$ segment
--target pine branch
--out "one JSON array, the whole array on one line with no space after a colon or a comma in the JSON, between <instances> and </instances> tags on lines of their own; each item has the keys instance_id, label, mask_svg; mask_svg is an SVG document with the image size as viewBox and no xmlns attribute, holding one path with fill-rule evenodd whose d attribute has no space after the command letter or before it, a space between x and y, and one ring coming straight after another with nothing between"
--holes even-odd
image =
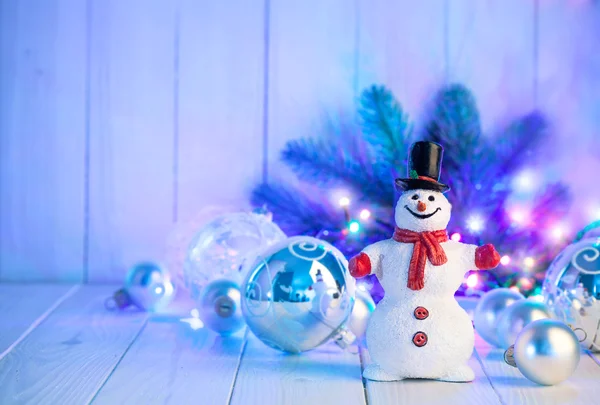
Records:
<instances>
[{"instance_id":1,"label":"pine branch","mask_svg":"<svg viewBox=\"0 0 600 405\"><path fill-rule=\"evenodd\" d=\"M360 99L361 105L359 112L365 141L369 144L375 153L377 161L384 163L390 167L395 175L404 169L408 143L411 136L411 129L408 119L401 106L387 87L375 85L363 91Z\"/></svg>"},{"instance_id":2,"label":"pine branch","mask_svg":"<svg viewBox=\"0 0 600 405\"><path fill-rule=\"evenodd\" d=\"M441 89L434 99L429 121L425 128L424 137L428 140L439 143L445 147L444 160L444 165L450 171L464 170L464 163L477 158L480 152L479 147L481 132L480 118L475 98L467 88L459 84L454 84Z\"/></svg>"},{"instance_id":3,"label":"pine branch","mask_svg":"<svg viewBox=\"0 0 600 405\"><path fill-rule=\"evenodd\" d=\"M540 113L535 111L518 119L514 122L499 135L496 138L494 145L496 153L497 169L498 173L507 176L513 173L518 169L527 164L531 157L532 152L538 147L542 140L546 135L547 123L545 117Z\"/></svg>"},{"instance_id":4,"label":"pine branch","mask_svg":"<svg viewBox=\"0 0 600 405\"><path fill-rule=\"evenodd\" d=\"M547 186L533 198L535 204L532 210L532 223L538 226L547 225L565 216L567 213L571 203L572 196L567 187L561 183L552 183Z\"/></svg>"},{"instance_id":5,"label":"pine branch","mask_svg":"<svg viewBox=\"0 0 600 405\"><path fill-rule=\"evenodd\" d=\"M269 211L273 213L273 219L288 236L301 235L313 235L323 229L340 229L345 226L343 214L333 208L325 199L317 200L311 199L301 190L282 185L260 184L252 191L251 202L254 206L266 206Z\"/></svg>"},{"instance_id":6,"label":"pine branch","mask_svg":"<svg viewBox=\"0 0 600 405\"><path fill-rule=\"evenodd\" d=\"M387 167L376 161L372 163L367 161L368 157L353 155L347 152L347 145L330 139L312 139L289 140L282 153L282 159L297 175L300 179L322 187L342 184L351 186L361 200L366 199L378 204L392 206L394 201L393 176Z\"/></svg>"}]
</instances>

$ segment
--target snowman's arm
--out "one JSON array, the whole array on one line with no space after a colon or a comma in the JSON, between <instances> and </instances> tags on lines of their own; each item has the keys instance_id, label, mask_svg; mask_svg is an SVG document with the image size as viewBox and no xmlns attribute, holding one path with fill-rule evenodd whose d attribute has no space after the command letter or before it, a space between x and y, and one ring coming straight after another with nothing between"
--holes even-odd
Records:
<instances>
[{"instance_id":1,"label":"snowman's arm","mask_svg":"<svg viewBox=\"0 0 600 405\"><path fill-rule=\"evenodd\" d=\"M465 263L465 270L488 270L497 267L500 262L500 255L492 244L488 244L481 246L463 244L463 256Z\"/></svg>"},{"instance_id":2,"label":"snowman's arm","mask_svg":"<svg viewBox=\"0 0 600 405\"><path fill-rule=\"evenodd\" d=\"M360 278L375 273L379 278L381 274L381 268L382 246L381 242L379 242L368 246L360 253L352 258L349 263L349 269L352 276L356 278Z\"/></svg>"}]
</instances>

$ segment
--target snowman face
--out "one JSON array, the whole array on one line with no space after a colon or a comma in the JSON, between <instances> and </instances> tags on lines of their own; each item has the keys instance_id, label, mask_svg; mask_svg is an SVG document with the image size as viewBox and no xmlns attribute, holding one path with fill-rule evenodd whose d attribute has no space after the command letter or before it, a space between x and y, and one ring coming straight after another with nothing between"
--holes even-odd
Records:
<instances>
[{"instance_id":1,"label":"snowman face","mask_svg":"<svg viewBox=\"0 0 600 405\"><path fill-rule=\"evenodd\" d=\"M395 218L396 224L399 228L406 229L417 232L427 231L442 230L446 228L449 222L451 214L451 205L443 194L439 192L430 190L416 189L418 190L406 190L400 197L397 203L395 211Z\"/></svg>"}]
</instances>

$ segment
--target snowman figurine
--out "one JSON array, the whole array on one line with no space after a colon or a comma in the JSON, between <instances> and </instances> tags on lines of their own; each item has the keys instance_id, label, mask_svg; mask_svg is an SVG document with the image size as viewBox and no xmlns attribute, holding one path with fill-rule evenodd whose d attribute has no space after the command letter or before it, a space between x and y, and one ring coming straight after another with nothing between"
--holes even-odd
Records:
<instances>
[{"instance_id":1,"label":"snowman figurine","mask_svg":"<svg viewBox=\"0 0 600 405\"><path fill-rule=\"evenodd\" d=\"M434 379L452 382L468 382L474 380L474 373L467 363L474 349L474 332L471 320L454 298L454 293L460 286L467 271L478 269L492 269L499 264L500 256L491 243L480 247L448 240L446 228L451 216L451 205L443 194L450 188L439 181L443 149L439 144L431 142L417 142L412 145L409 158L409 178L396 180L396 186L402 192L395 209L396 228L393 237L368 246L350 261L350 273L357 278L375 274L385 290L385 297L378 305L369 322L366 337L372 363L363 372L365 378L378 381L394 381L410 378Z\"/></svg>"}]
</instances>

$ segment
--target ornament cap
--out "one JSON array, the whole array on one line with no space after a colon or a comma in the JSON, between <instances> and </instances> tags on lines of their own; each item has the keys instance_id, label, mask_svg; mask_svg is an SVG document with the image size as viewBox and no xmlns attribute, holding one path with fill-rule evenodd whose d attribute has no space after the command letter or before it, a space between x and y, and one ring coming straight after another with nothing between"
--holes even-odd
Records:
<instances>
[{"instance_id":1,"label":"ornament cap","mask_svg":"<svg viewBox=\"0 0 600 405\"><path fill-rule=\"evenodd\" d=\"M511 366L516 368L517 367L516 362L514 356L514 345L511 345L504 353L504 359L505 363Z\"/></svg>"},{"instance_id":2,"label":"ornament cap","mask_svg":"<svg viewBox=\"0 0 600 405\"><path fill-rule=\"evenodd\" d=\"M117 310L115 309L121 310L132 305L133 303L130 297L125 288L121 288L114 293L112 297L107 298L105 301L105 305L106 309L111 310Z\"/></svg>"}]
</instances>

